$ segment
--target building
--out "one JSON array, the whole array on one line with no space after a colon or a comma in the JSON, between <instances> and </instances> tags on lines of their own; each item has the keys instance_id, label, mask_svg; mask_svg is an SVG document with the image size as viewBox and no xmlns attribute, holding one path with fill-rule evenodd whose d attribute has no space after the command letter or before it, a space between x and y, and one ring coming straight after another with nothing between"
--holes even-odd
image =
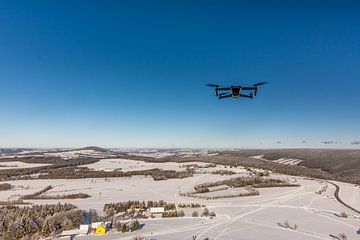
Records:
<instances>
[{"instance_id":1,"label":"building","mask_svg":"<svg viewBox=\"0 0 360 240\"><path fill-rule=\"evenodd\" d=\"M96 232L94 232L98 235L102 235L106 234L106 227L103 225L101 225L96 228Z\"/></svg>"},{"instance_id":2,"label":"building","mask_svg":"<svg viewBox=\"0 0 360 240\"><path fill-rule=\"evenodd\" d=\"M161 214L165 212L164 207L151 207L150 209L150 213L153 214Z\"/></svg>"},{"instance_id":3,"label":"building","mask_svg":"<svg viewBox=\"0 0 360 240\"><path fill-rule=\"evenodd\" d=\"M89 228L93 229L97 229L100 225L104 224L104 222L92 222L91 225L91 227Z\"/></svg>"},{"instance_id":4,"label":"building","mask_svg":"<svg viewBox=\"0 0 360 240\"><path fill-rule=\"evenodd\" d=\"M87 235L89 231L89 225L87 224L84 224L80 225L78 233L80 235Z\"/></svg>"},{"instance_id":5,"label":"building","mask_svg":"<svg viewBox=\"0 0 360 240\"><path fill-rule=\"evenodd\" d=\"M83 236L88 234L89 229L89 225L85 224L81 224L79 229L74 229L62 231L57 237L61 238L64 237L70 237L70 239L72 239L76 236L78 235L82 235Z\"/></svg>"}]
</instances>

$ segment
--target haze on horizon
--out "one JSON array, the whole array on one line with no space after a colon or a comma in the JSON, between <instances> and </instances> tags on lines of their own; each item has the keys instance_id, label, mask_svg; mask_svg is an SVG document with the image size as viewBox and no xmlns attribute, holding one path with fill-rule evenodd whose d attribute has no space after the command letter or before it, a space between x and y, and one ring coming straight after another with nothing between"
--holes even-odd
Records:
<instances>
[{"instance_id":1,"label":"haze on horizon","mask_svg":"<svg viewBox=\"0 0 360 240\"><path fill-rule=\"evenodd\" d=\"M164 1L99 2L95 1L1 1L0 9L0 147L81 147L92 145L107 147L276 148L360 148L360 80L360 4L355 1L304 1L297 3L286 1L244 3L233 1L198 1L194 2ZM258 97L254 99L227 99L220 101L215 98L211 89L204 86L208 82L223 84L250 83L266 80L269 84L260 89Z\"/></svg>"}]
</instances>

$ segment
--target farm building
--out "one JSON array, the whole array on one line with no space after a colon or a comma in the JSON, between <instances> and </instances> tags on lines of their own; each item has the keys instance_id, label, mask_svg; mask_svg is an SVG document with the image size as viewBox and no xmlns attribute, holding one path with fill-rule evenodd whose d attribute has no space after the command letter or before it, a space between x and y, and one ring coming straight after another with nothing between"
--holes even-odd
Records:
<instances>
[{"instance_id":1,"label":"farm building","mask_svg":"<svg viewBox=\"0 0 360 240\"><path fill-rule=\"evenodd\" d=\"M97 229L100 225L104 224L104 222L93 222L92 224L91 222L91 227L89 228L93 229Z\"/></svg>"},{"instance_id":2,"label":"farm building","mask_svg":"<svg viewBox=\"0 0 360 240\"><path fill-rule=\"evenodd\" d=\"M165 212L164 207L151 207L150 209L150 213L153 214L160 214Z\"/></svg>"},{"instance_id":3,"label":"farm building","mask_svg":"<svg viewBox=\"0 0 360 240\"><path fill-rule=\"evenodd\" d=\"M84 224L80 225L78 233L81 235L87 235L89 231L89 225L87 224Z\"/></svg>"}]
</instances>

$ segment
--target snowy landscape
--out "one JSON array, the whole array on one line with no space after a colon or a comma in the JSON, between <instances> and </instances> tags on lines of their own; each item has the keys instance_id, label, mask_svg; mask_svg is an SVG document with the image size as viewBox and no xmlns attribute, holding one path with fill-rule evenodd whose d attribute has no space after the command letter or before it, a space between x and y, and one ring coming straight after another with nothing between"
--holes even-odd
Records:
<instances>
[{"instance_id":1,"label":"snowy landscape","mask_svg":"<svg viewBox=\"0 0 360 240\"><path fill-rule=\"evenodd\" d=\"M169 217L165 218L160 216L136 218L142 227L136 231L123 233L110 228L103 236L94 232L81 233L79 228L67 229L57 233L57 238L68 238L72 235L79 239L203 239L339 239L345 236L349 239L358 239L360 223L360 187L355 184L303 176L292 176L258 168L209 163L203 160L222 154L202 150L186 154L194 157L182 162L165 160L170 156L177 156L175 160L184 159L183 155L174 154L174 150L138 154L139 150L134 153L122 152L120 158L119 151L89 150L72 150L42 153L44 158L59 157L67 162L74 161L79 154L96 159L94 162L77 166L78 169L87 169L92 172L108 173L121 172L130 174L145 171L145 175L138 174L124 177L85 177L47 179L35 173L25 177L4 180L0 183L12 185L10 189L1 191L0 202L4 205L14 204L23 207L48 204L69 203L84 211L95 211L101 216L105 216L104 206L109 203L133 201L162 201L175 204L177 211L182 212L183 216ZM37 169L43 167L50 167L49 163L31 163L20 153L6 155L0 163L0 170L23 169ZM146 172L158 169L174 172L187 172L192 174L185 177L157 180ZM235 186L228 183L237 179L255 179L262 179L260 184ZM302 162L296 158L282 158L273 162L277 164L296 165ZM249 159L268 161L261 155L249 156ZM199 204L194 208L181 208L182 204ZM200 214L206 209L214 213L211 217ZM69 194L73 196L86 196L82 197L67 198ZM119 216L115 213L108 221ZM35 197L29 197L35 193L42 193ZM336 198L336 186L340 188ZM31 158L33 153L27 152ZM274 181L269 185L268 180ZM114 158L107 158L110 154ZM201 161L194 161L197 157ZM141 157L144 159L131 159Z\"/></svg>"}]
</instances>

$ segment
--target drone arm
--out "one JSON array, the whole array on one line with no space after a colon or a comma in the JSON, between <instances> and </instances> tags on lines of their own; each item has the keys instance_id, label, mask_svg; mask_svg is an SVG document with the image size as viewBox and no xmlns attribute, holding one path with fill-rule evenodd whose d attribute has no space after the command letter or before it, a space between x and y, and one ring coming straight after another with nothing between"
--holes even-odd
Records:
<instances>
[{"instance_id":1,"label":"drone arm","mask_svg":"<svg viewBox=\"0 0 360 240\"><path fill-rule=\"evenodd\" d=\"M219 94L219 99L227 98L232 97L232 94L225 94L227 95L222 94L220 96Z\"/></svg>"},{"instance_id":2,"label":"drone arm","mask_svg":"<svg viewBox=\"0 0 360 240\"><path fill-rule=\"evenodd\" d=\"M217 90L224 91L232 89L228 87L224 87L222 88L216 88Z\"/></svg>"},{"instance_id":3,"label":"drone arm","mask_svg":"<svg viewBox=\"0 0 360 240\"><path fill-rule=\"evenodd\" d=\"M252 100L253 96L252 94L248 95L244 94L240 94L240 97L251 98Z\"/></svg>"},{"instance_id":4,"label":"drone arm","mask_svg":"<svg viewBox=\"0 0 360 240\"><path fill-rule=\"evenodd\" d=\"M243 87L240 89L245 90L254 90L257 88L255 87Z\"/></svg>"}]
</instances>

